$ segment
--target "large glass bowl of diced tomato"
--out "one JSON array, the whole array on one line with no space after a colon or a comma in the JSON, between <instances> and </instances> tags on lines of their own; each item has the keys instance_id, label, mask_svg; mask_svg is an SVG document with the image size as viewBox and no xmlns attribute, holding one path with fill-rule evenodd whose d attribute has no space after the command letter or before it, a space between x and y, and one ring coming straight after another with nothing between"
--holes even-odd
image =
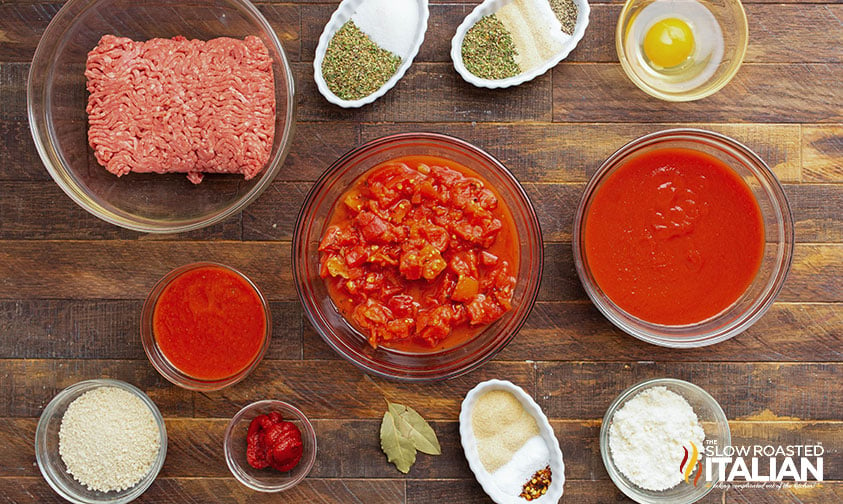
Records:
<instances>
[{"instance_id":1,"label":"large glass bowl of diced tomato","mask_svg":"<svg viewBox=\"0 0 843 504\"><path fill-rule=\"evenodd\" d=\"M542 269L543 245L538 219L528 196L513 174L497 159L472 144L450 136L432 133L405 133L378 138L347 153L326 170L308 194L298 217L293 240L293 268L295 284L308 319L324 341L342 357L369 373L403 381L441 380L464 374L490 359L513 339L528 317L538 294Z\"/></svg>"}]
</instances>

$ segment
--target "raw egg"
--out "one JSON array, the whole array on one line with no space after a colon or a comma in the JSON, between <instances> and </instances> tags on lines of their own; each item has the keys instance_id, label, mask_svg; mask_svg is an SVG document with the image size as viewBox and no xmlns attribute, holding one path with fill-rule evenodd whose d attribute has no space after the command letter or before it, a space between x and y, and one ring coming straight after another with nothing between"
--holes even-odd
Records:
<instances>
[{"instance_id":1,"label":"raw egg","mask_svg":"<svg viewBox=\"0 0 843 504\"><path fill-rule=\"evenodd\" d=\"M643 45L645 54L650 61L658 67L667 68L678 66L687 60L693 52L695 44L693 31L687 22L675 17L660 19L650 27L646 33Z\"/></svg>"}]
</instances>

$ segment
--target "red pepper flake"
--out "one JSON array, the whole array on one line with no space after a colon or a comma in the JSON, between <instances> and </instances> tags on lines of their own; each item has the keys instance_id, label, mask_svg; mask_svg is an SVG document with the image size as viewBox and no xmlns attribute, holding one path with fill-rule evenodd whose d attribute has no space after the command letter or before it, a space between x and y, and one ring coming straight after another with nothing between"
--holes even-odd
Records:
<instances>
[{"instance_id":1,"label":"red pepper flake","mask_svg":"<svg viewBox=\"0 0 843 504\"><path fill-rule=\"evenodd\" d=\"M551 470L549 466L536 472L523 486L520 496L528 501L531 501L540 497L545 494L551 483Z\"/></svg>"},{"instance_id":2,"label":"red pepper flake","mask_svg":"<svg viewBox=\"0 0 843 504\"><path fill-rule=\"evenodd\" d=\"M293 469L299 462L303 453L303 447L300 430L296 425L283 419L280 413L276 412L257 416L250 424L247 434L247 461L254 469L263 469L267 467L271 467L281 472L287 472Z\"/></svg>"}]
</instances>

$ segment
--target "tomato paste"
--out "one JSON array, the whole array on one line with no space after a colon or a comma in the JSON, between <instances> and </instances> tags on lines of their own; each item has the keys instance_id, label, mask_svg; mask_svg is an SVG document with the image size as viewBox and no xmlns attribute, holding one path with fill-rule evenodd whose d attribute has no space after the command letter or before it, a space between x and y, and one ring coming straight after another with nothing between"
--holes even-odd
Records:
<instances>
[{"instance_id":1,"label":"tomato paste","mask_svg":"<svg viewBox=\"0 0 843 504\"><path fill-rule=\"evenodd\" d=\"M383 346L408 351L427 351L451 347L472 337L510 310L519 263L517 233L509 210L490 185L465 166L437 157L409 156L382 163L361 176L342 197L328 224L320 245L320 275L326 280L332 300L346 319L367 336L372 347Z\"/></svg>"},{"instance_id":2,"label":"tomato paste","mask_svg":"<svg viewBox=\"0 0 843 504\"><path fill-rule=\"evenodd\" d=\"M608 176L596 193L586 211L584 233L584 247L587 265L600 289L619 307L631 315L648 322L667 325L681 325L697 323L717 315L735 302L752 282L761 264L764 242L764 228L760 208L749 187L736 173L721 161L707 154L692 150L671 148L652 151L630 159Z\"/></svg>"},{"instance_id":3,"label":"tomato paste","mask_svg":"<svg viewBox=\"0 0 843 504\"><path fill-rule=\"evenodd\" d=\"M272 412L258 416L251 421L247 434L247 461L254 469L262 469L270 467L281 472L288 472L297 466L303 456L303 444L300 430L293 422L284 421L280 412Z\"/></svg>"},{"instance_id":4,"label":"tomato paste","mask_svg":"<svg viewBox=\"0 0 843 504\"><path fill-rule=\"evenodd\" d=\"M248 367L260 352L266 336L266 316L261 298L253 286L245 279L233 271L217 266L202 266L185 272L173 279L162 292L155 306L153 316L153 332L157 344L166 359L182 373L199 380L219 380L231 377Z\"/></svg>"}]
</instances>

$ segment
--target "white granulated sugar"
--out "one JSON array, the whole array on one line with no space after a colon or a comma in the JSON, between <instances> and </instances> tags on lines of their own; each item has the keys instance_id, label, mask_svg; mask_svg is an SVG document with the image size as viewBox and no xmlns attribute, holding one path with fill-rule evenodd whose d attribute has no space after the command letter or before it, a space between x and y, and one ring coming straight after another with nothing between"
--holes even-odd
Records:
<instances>
[{"instance_id":1,"label":"white granulated sugar","mask_svg":"<svg viewBox=\"0 0 843 504\"><path fill-rule=\"evenodd\" d=\"M414 43L418 29L419 17L419 5L418 0L365 0L350 18L360 30L371 38L374 43L398 56L403 60L408 57Z\"/></svg>"},{"instance_id":2,"label":"white granulated sugar","mask_svg":"<svg viewBox=\"0 0 843 504\"><path fill-rule=\"evenodd\" d=\"M609 431L609 443L612 459L618 470L637 486L652 491L661 491L674 487L684 479L679 469L684 453L683 446L690 448L690 442L695 443L698 449L702 449L705 434L692 407L683 397L661 386L656 386L639 393L614 414Z\"/></svg>"},{"instance_id":3,"label":"white granulated sugar","mask_svg":"<svg viewBox=\"0 0 843 504\"><path fill-rule=\"evenodd\" d=\"M502 466L492 474L493 480L501 491L513 497L518 497L523 489L523 485L539 470L543 469L549 465L550 453L547 444L541 436L537 435L529 439L512 457L509 462Z\"/></svg>"},{"instance_id":4,"label":"white granulated sugar","mask_svg":"<svg viewBox=\"0 0 843 504\"><path fill-rule=\"evenodd\" d=\"M160 433L151 410L141 399L127 391L116 387L102 387L82 394L69 405L63 417L59 433L59 452L68 472L78 481L90 490L105 492L125 490L134 486L148 473L159 452L160 446Z\"/></svg>"}]
</instances>

